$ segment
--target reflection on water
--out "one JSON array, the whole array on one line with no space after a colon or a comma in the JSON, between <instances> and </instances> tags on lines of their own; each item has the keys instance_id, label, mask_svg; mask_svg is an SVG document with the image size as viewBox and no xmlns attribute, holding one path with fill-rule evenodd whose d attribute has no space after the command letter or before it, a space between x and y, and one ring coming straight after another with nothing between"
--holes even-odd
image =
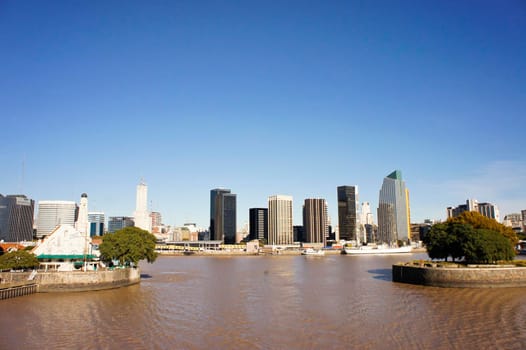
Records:
<instances>
[{"instance_id":1,"label":"reflection on water","mask_svg":"<svg viewBox=\"0 0 526 350\"><path fill-rule=\"evenodd\" d=\"M363 257L333 256L318 258L298 256L266 257L160 257L154 265L143 264L141 285L113 290L83 293L39 294L1 301L0 326L1 348L98 349L253 349L325 348L338 349L362 348L369 349L448 349L481 348L521 349L526 339L526 308L523 303L524 289L447 289L391 283L391 265L399 261L421 258L409 255L402 257L393 256Z\"/></svg>"}]
</instances>

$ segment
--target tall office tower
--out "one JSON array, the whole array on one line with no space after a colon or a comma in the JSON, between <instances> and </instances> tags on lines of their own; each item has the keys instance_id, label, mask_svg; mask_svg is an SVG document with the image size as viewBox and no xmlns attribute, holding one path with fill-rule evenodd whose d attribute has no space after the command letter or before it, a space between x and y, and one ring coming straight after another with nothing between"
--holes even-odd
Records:
<instances>
[{"instance_id":1,"label":"tall office tower","mask_svg":"<svg viewBox=\"0 0 526 350\"><path fill-rule=\"evenodd\" d=\"M137 187L136 200L136 209L134 213L134 218L135 226L147 231L151 233L151 219L148 211L147 204L147 194L148 188L146 184L141 180L141 181Z\"/></svg>"},{"instance_id":2,"label":"tall office tower","mask_svg":"<svg viewBox=\"0 0 526 350\"><path fill-rule=\"evenodd\" d=\"M162 216L160 212L151 212L150 215L152 228L154 227L158 227L162 225Z\"/></svg>"},{"instance_id":3,"label":"tall office tower","mask_svg":"<svg viewBox=\"0 0 526 350\"><path fill-rule=\"evenodd\" d=\"M385 243L397 242L397 240L408 241L410 238L410 225L409 202L409 193L402 178L401 171L395 170L384 179L379 195L378 220L378 240Z\"/></svg>"},{"instance_id":4,"label":"tall office tower","mask_svg":"<svg viewBox=\"0 0 526 350\"><path fill-rule=\"evenodd\" d=\"M340 186L337 188L338 208L339 239L348 241L355 240L359 243L358 236L359 228L358 224L359 220L358 215L358 190L357 186Z\"/></svg>"},{"instance_id":5,"label":"tall office tower","mask_svg":"<svg viewBox=\"0 0 526 350\"><path fill-rule=\"evenodd\" d=\"M102 212L89 212L88 215L89 233L90 237L97 236L101 236L104 234L105 222L105 214Z\"/></svg>"},{"instance_id":6,"label":"tall office tower","mask_svg":"<svg viewBox=\"0 0 526 350\"><path fill-rule=\"evenodd\" d=\"M231 193L230 189L211 189L210 216L210 238L213 240L220 240L227 244L235 244L236 238L236 226L237 222L236 211L236 195Z\"/></svg>"},{"instance_id":7,"label":"tall office tower","mask_svg":"<svg viewBox=\"0 0 526 350\"><path fill-rule=\"evenodd\" d=\"M0 240L7 242L31 241L33 237L34 204L34 200L28 198L24 195L10 195L4 196L0 194Z\"/></svg>"},{"instance_id":8,"label":"tall office tower","mask_svg":"<svg viewBox=\"0 0 526 350\"><path fill-rule=\"evenodd\" d=\"M306 240L305 234L305 230L303 225L294 225L293 228L293 242L305 242Z\"/></svg>"},{"instance_id":9,"label":"tall office tower","mask_svg":"<svg viewBox=\"0 0 526 350\"><path fill-rule=\"evenodd\" d=\"M373 217L371 211L369 202L363 202L361 205L359 224L360 240L362 243L372 242L371 236L373 221Z\"/></svg>"},{"instance_id":10,"label":"tall office tower","mask_svg":"<svg viewBox=\"0 0 526 350\"><path fill-rule=\"evenodd\" d=\"M292 197L283 195L275 195L268 198L268 222L269 237L268 242L269 244L278 245L293 244L293 230L292 207Z\"/></svg>"},{"instance_id":11,"label":"tall office tower","mask_svg":"<svg viewBox=\"0 0 526 350\"><path fill-rule=\"evenodd\" d=\"M86 193L82 193L84 194L81 194L81 198L79 207L77 220L75 224L75 229L83 235L87 235L89 231L88 222L88 197Z\"/></svg>"},{"instance_id":12,"label":"tall office tower","mask_svg":"<svg viewBox=\"0 0 526 350\"><path fill-rule=\"evenodd\" d=\"M249 211L249 237L251 241L255 239L260 240L264 240L268 242L268 208L250 208Z\"/></svg>"},{"instance_id":13,"label":"tall office tower","mask_svg":"<svg viewBox=\"0 0 526 350\"><path fill-rule=\"evenodd\" d=\"M526 210L521 210L522 224L522 231L525 232L526 232Z\"/></svg>"},{"instance_id":14,"label":"tall office tower","mask_svg":"<svg viewBox=\"0 0 526 350\"><path fill-rule=\"evenodd\" d=\"M368 202L363 202L361 206L361 217L360 221L362 225L366 225L367 224L371 225L374 224L373 216L371 212L370 203Z\"/></svg>"},{"instance_id":15,"label":"tall office tower","mask_svg":"<svg viewBox=\"0 0 526 350\"><path fill-rule=\"evenodd\" d=\"M216 204L217 197L221 196L223 194L227 194L231 192L229 189L214 189L210 191L210 225L209 232L210 240L222 240L222 236L217 233L217 225L218 225L216 216L218 210Z\"/></svg>"},{"instance_id":16,"label":"tall office tower","mask_svg":"<svg viewBox=\"0 0 526 350\"><path fill-rule=\"evenodd\" d=\"M48 235L53 232L58 225L65 224L75 226L77 207L76 203L72 201L39 201L38 207L37 230L37 238L41 238Z\"/></svg>"},{"instance_id":17,"label":"tall office tower","mask_svg":"<svg viewBox=\"0 0 526 350\"><path fill-rule=\"evenodd\" d=\"M326 240L328 236L328 214L327 205L325 199L305 199L303 214L303 220L306 238L306 242L311 243L321 243L326 247Z\"/></svg>"},{"instance_id":18,"label":"tall office tower","mask_svg":"<svg viewBox=\"0 0 526 350\"><path fill-rule=\"evenodd\" d=\"M132 217L128 217L123 216L119 217L109 217L108 226L108 232L113 234L116 230L117 231L126 227L134 226L134 221Z\"/></svg>"}]
</instances>

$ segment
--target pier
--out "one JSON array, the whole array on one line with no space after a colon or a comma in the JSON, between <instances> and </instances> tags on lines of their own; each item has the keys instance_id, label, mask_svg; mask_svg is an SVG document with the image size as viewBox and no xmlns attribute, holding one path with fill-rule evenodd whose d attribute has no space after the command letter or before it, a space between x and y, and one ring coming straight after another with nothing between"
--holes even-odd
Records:
<instances>
[{"instance_id":1,"label":"pier","mask_svg":"<svg viewBox=\"0 0 526 350\"><path fill-rule=\"evenodd\" d=\"M8 286L0 289L0 300L2 300L17 297L36 293L37 291L37 284L33 283L29 283L31 284L16 285L12 286Z\"/></svg>"}]
</instances>

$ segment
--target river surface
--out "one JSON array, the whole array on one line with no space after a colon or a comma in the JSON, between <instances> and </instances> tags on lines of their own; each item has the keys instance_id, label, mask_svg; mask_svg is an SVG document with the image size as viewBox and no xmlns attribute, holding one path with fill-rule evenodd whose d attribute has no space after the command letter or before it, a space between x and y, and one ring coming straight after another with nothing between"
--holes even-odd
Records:
<instances>
[{"instance_id":1,"label":"river surface","mask_svg":"<svg viewBox=\"0 0 526 350\"><path fill-rule=\"evenodd\" d=\"M269 257L159 257L154 264L141 264L143 277L140 285L105 291L77 293L38 294L0 301L0 349L293 349L526 349L526 290L518 288L492 289L448 289L391 283L391 265L396 262L427 257L417 254L401 256L352 257L339 255L320 257L291 256Z\"/></svg>"}]
</instances>

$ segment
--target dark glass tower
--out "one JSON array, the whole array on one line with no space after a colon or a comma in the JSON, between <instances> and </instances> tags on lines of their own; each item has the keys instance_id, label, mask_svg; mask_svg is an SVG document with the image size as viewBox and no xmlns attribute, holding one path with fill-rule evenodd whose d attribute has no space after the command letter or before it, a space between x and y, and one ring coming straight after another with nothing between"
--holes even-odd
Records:
<instances>
[{"instance_id":1,"label":"dark glass tower","mask_svg":"<svg viewBox=\"0 0 526 350\"><path fill-rule=\"evenodd\" d=\"M0 194L0 240L7 242L31 241L33 237L34 204L34 200L29 199L24 195L12 195L4 196Z\"/></svg>"},{"instance_id":2,"label":"dark glass tower","mask_svg":"<svg viewBox=\"0 0 526 350\"><path fill-rule=\"evenodd\" d=\"M341 240L356 240L357 224L357 212L358 194L357 187L353 186L337 186L338 211L339 236Z\"/></svg>"},{"instance_id":3,"label":"dark glass tower","mask_svg":"<svg viewBox=\"0 0 526 350\"><path fill-rule=\"evenodd\" d=\"M220 240L227 244L234 244L236 240L236 223L237 219L236 214L236 195L231 193L230 189L213 189L211 192L210 232L210 239L215 240Z\"/></svg>"},{"instance_id":4,"label":"dark glass tower","mask_svg":"<svg viewBox=\"0 0 526 350\"><path fill-rule=\"evenodd\" d=\"M252 240L256 239L259 240L264 240L268 241L268 208L250 208L249 211L249 238Z\"/></svg>"}]
</instances>

